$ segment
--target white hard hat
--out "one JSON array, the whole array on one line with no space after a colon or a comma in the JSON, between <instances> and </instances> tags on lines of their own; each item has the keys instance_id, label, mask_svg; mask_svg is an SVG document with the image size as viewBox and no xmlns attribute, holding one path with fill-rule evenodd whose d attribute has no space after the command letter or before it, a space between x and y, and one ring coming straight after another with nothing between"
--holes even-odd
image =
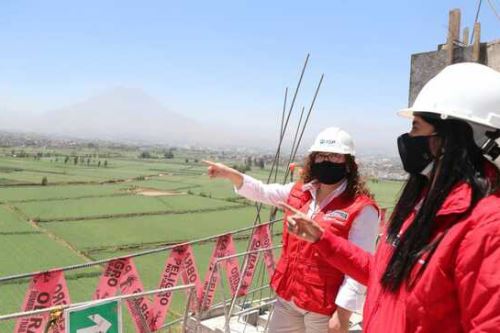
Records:
<instances>
[{"instance_id":1,"label":"white hard hat","mask_svg":"<svg viewBox=\"0 0 500 333\"><path fill-rule=\"evenodd\" d=\"M497 139L494 149L497 153L500 140L490 133L500 129L500 73L487 66L475 63L459 63L447 67L425 84L410 108L402 109L399 114L404 115L411 115L415 112L424 112L439 115L441 119L453 118L466 121L472 126L476 143L480 148L489 145L489 152L485 150L485 156L496 163L500 169L500 157L487 153L491 152L493 140ZM489 138L486 132L490 132Z\"/></svg>"},{"instance_id":2,"label":"white hard hat","mask_svg":"<svg viewBox=\"0 0 500 333\"><path fill-rule=\"evenodd\" d=\"M327 152L334 153L355 155L354 144L351 136L345 131L339 128L335 127L329 127L320 132L316 138L312 146L310 147L309 152Z\"/></svg>"},{"instance_id":3,"label":"white hard hat","mask_svg":"<svg viewBox=\"0 0 500 333\"><path fill-rule=\"evenodd\" d=\"M444 119L452 117L464 120L478 124L500 129L500 73L487 66L475 63L460 63L448 66L427 83L423 88L422 88L411 108L403 109L400 113L404 115L416 112L426 112L438 114Z\"/></svg>"}]
</instances>

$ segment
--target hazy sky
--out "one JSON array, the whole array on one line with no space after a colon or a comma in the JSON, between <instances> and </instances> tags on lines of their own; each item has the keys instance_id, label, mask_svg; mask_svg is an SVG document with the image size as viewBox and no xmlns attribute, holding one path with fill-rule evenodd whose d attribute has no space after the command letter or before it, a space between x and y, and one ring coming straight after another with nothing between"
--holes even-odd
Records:
<instances>
[{"instance_id":1,"label":"hazy sky","mask_svg":"<svg viewBox=\"0 0 500 333\"><path fill-rule=\"evenodd\" d=\"M462 9L462 27L473 25L477 1L426 0L400 1L259 1L125 1L88 0L82 1L39 1L1 0L0 5L0 108L13 110L39 112L64 107L116 86L141 88L159 100L171 110L210 124L218 123L258 134L276 134L285 86L295 87L305 54L311 53L310 65L297 106L308 104L320 74L325 72L325 79L311 122L310 134L327 125L339 125L353 133L362 151L393 145L398 134L407 128L408 122L395 116L395 112L407 104L410 61L410 54L433 50L446 39L449 9L456 8ZM485 0L478 18L482 24L482 41L500 38L500 21ZM489 1L500 13L500 0Z\"/></svg>"}]
</instances>

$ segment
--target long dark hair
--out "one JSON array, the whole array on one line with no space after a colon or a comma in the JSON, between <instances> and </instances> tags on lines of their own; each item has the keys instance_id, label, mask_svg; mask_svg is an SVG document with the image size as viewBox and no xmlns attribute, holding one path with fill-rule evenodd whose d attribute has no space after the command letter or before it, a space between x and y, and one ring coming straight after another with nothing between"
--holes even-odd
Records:
<instances>
[{"instance_id":1,"label":"long dark hair","mask_svg":"<svg viewBox=\"0 0 500 333\"><path fill-rule=\"evenodd\" d=\"M374 197L373 196L367 187L365 181L359 173L358 166L355 160L355 157L349 154L345 155L346 159L346 167L348 171L346 176L347 182L347 186L345 192L349 197L353 198L359 195L365 195L370 197ZM301 174L301 178L304 183L307 183L313 180L311 173L311 166L314 162L316 156L316 152L311 152L305 159Z\"/></svg>"},{"instance_id":2,"label":"long dark hair","mask_svg":"<svg viewBox=\"0 0 500 333\"><path fill-rule=\"evenodd\" d=\"M384 288L395 293L400 288L403 282L408 280L409 274L416 262L423 253L428 252L431 256L440 241L431 242L431 238L436 230L435 216L453 187L462 182L468 183L472 191L471 203L464 215L469 214L480 199L499 189L499 172L495 167L495 175L492 177L485 174L485 164L488 163L475 143L471 126L463 121L452 119L443 120L421 116L424 120L434 125L437 134L441 139L441 151L435 159L433 169L428 178L422 175L411 175L403 189L390 220L387 233L387 242L392 243L395 248L382 277L381 282ZM404 233L399 235L404 221L414 209L416 204L423 196L424 191L428 191L416 216ZM424 264L421 269L426 269Z\"/></svg>"}]
</instances>

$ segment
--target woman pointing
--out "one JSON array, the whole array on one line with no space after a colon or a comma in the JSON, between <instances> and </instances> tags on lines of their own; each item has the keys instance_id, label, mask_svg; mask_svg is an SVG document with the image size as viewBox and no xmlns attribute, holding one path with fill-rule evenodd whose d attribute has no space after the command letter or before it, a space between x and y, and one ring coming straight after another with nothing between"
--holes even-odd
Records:
<instances>
[{"instance_id":1,"label":"woman pointing","mask_svg":"<svg viewBox=\"0 0 500 333\"><path fill-rule=\"evenodd\" d=\"M283 184L265 184L251 177L219 163L208 162L208 176L229 179L234 185L237 193L251 200L275 206L284 201L339 237L352 242L369 252L374 250L379 217L379 211L369 192L360 179L356 162L353 141L348 133L338 128L332 127L324 130L317 137L305 161L300 180L295 183ZM350 313L360 311L364 301L365 287L345 275L339 270L326 265L319 254L311 244L288 233L285 219L282 254L271 280L271 286L278 296L269 327L270 333L307 332L307 333L326 332L334 333L348 332Z\"/></svg>"}]
</instances>

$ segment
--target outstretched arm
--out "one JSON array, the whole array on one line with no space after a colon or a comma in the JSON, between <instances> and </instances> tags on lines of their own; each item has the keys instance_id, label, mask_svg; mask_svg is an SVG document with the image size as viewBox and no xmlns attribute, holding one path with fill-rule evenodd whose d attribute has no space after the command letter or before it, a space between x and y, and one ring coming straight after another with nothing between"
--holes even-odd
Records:
<instances>
[{"instance_id":1,"label":"outstretched arm","mask_svg":"<svg viewBox=\"0 0 500 333\"><path fill-rule=\"evenodd\" d=\"M374 259L372 254L347 240L336 235L327 229L316 243L317 248L324 259L332 266L343 272L363 285L367 285Z\"/></svg>"},{"instance_id":2,"label":"outstretched arm","mask_svg":"<svg viewBox=\"0 0 500 333\"><path fill-rule=\"evenodd\" d=\"M261 181L242 173L221 163L217 163L209 161L202 161L209 165L207 171L210 178L222 178L230 180L234 185L236 193L250 200L259 202L270 205L277 206L279 202L286 200L293 186L293 182L285 185L279 184L265 184Z\"/></svg>"},{"instance_id":3,"label":"outstretched arm","mask_svg":"<svg viewBox=\"0 0 500 333\"><path fill-rule=\"evenodd\" d=\"M349 233L348 241L358 246L369 253L373 253L375 249L375 242L377 234L379 219L378 211L374 206L368 205L362 209L358 216L355 218ZM352 312L361 313L363 307L366 294L366 287L349 276L345 275L344 280L337 294L335 301L336 305Z\"/></svg>"}]
</instances>

